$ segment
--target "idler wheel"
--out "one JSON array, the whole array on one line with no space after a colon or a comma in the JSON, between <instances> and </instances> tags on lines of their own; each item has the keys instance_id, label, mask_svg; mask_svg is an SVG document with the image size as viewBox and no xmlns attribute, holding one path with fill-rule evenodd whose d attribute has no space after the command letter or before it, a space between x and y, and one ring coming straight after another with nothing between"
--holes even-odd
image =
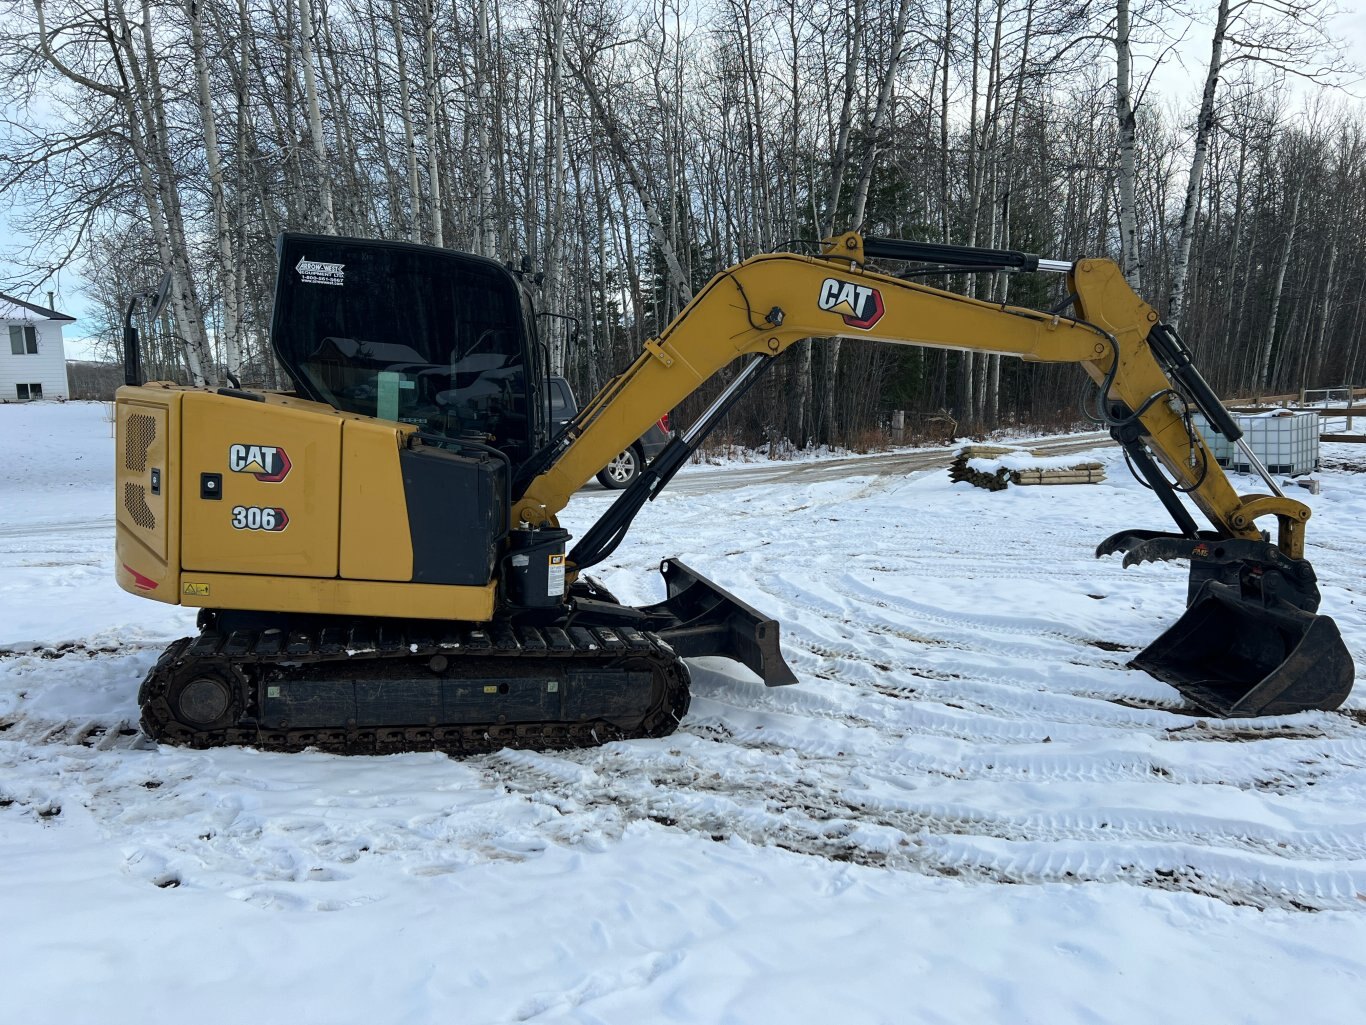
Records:
<instances>
[{"instance_id":1,"label":"idler wheel","mask_svg":"<svg viewBox=\"0 0 1366 1025\"><path fill-rule=\"evenodd\" d=\"M239 672L228 666L191 665L185 668L181 677L172 682L167 694L167 701L173 715L178 721L195 730L221 729L231 725L240 718L243 706L243 680Z\"/></svg>"}]
</instances>

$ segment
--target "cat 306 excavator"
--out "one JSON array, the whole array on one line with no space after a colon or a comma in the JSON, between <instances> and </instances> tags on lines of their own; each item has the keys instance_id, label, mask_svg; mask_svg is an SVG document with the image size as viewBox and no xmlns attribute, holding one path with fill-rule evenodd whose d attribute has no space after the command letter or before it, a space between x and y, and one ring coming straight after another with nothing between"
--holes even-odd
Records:
<instances>
[{"instance_id":1,"label":"cat 306 excavator","mask_svg":"<svg viewBox=\"0 0 1366 1025\"><path fill-rule=\"evenodd\" d=\"M1337 707L1351 690L1354 666L1332 619L1316 614L1320 594L1304 550L1308 507L1286 497L1263 470L1270 494L1238 495L1190 423L1196 408L1259 469L1236 424L1192 364L1186 346L1106 260L1054 261L1019 252L926 244L846 233L801 252L763 253L722 271L560 432L549 430L548 358L522 276L482 257L416 245L297 234L282 235L271 337L275 354L295 385L291 393L141 383L135 331L127 332L126 380L117 397L117 582L134 595L200 609L198 636L173 642L146 677L139 694L145 732L159 740L196 746L243 744L278 750L477 752L506 746L551 748L670 734L689 706L686 656L723 655L744 664L770 686L797 682L780 651L778 625L674 558L662 562L667 600L645 607L626 607L584 572L611 554L644 502L655 497L724 413L786 348L802 338L844 336L1078 363L1095 385L1091 406L1176 523L1176 531L1126 530L1100 543L1097 555L1124 551L1125 567L1150 560L1189 559L1187 611L1131 664L1174 686L1202 713L1249 717ZM659 417L732 363L730 382L715 402L665 449L569 552L557 517L575 491ZM1046 312L976 300L915 281L917 275L1038 270L1065 275L1066 303ZM1203 530L1180 498L1184 493L1210 521ZM899 275L873 270L872 261L898 261ZM1275 520L1275 542L1256 525Z\"/></svg>"}]
</instances>

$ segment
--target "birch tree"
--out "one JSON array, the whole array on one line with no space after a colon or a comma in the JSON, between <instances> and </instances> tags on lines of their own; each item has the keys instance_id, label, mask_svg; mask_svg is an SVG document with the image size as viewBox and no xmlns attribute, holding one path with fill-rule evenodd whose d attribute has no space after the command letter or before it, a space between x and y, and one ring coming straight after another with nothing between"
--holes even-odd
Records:
<instances>
[{"instance_id":1,"label":"birch tree","mask_svg":"<svg viewBox=\"0 0 1366 1025\"><path fill-rule=\"evenodd\" d=\"M117 148L128 147L132 154L149 227L163 265L173 272L171 301L189 375L195 383L214 384L217 379L190 264L176 169L171 154L157 48L153 40L154 14L149 0L142 0L137 31L122 0L103 8L86 8L76 4L62 7L55 30L49 30L46 0L35 0L38 52L46 65L71 87L84 92L97 108L103 104L115 118L111 123L91 125L90 137Z\"/></svg>"},{"instance_id":2,"label":"birch tree","mask_svg":"<svg viewBox=\"0 0 1366 1025\"><path fill-rule=\"evenodd\" d=\"M1175 328L1184 314L1191 253L1210 138L1216 127L1218 85L1223 74L1238 65L1257 65L1312 80L1332 80L1344 70L1340 42L1326 31L1325 20L1332 11L1331 0L1217 0L1210 50L1195 127L1177 250L1173 262L1167 319Z\"/></svg>"}]
</instances>

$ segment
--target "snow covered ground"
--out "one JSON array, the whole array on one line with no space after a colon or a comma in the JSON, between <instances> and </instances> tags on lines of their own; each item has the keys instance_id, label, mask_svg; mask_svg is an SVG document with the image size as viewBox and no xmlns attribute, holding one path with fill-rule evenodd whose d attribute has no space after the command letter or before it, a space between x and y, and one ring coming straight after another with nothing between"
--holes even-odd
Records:
<instances>
[{"instance_id":1,"label":"snow covered ground","mask_svg":"<svg viewBox=\"0 0 1366 1025\"><path fill-rule=\"evenodd\" d=\"M881 455L837 478L754 480L743 466L685 470L686 491L652 503L600 577L626 601L662 598L656 562L674 554L783 622L783 646L801 684L769 691L728 663L695 663L693 708L674 737L561 754L504 753L461 761L430 755L355 758L156 748L135 735L137 683L165 642L193 631L193 614L125 595L112 584L112 441L98 403L0 407L0 711L0 1021L20 1023L276 1022L323 1023L952 1023L1353 1022L1366 998L1366 687L1340 712L1226 723L1183 714L1177 692L1123 664L1182 611L1185 568L1091 559L1093 543L1120 527L1166 527L1157 500L1133 483L1112 449L1094 449L1110 478L1099 486L978 491L933 468L899 472ZM1328 445L1321 494L1294 493L1314 508L1309 545L1325 598L1360 666L1365 666L1366 453ZM613 496L590 487L572 504L567 525L580 534Z\"/></svg>"}]
</instances>

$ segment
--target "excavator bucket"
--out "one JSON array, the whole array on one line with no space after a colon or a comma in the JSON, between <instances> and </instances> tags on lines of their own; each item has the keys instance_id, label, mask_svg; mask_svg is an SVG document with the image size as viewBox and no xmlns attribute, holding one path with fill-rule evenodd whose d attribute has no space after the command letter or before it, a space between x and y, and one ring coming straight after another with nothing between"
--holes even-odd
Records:
<instances>
[{"instance_id":1,"label":"excavator bucket","mask_svg":"<svg viewBox=\"0 0 1366 1025\"><path fill-rule=\"evenodd\" d=\"M1341 705L1353 687L1353 663L1334 621L1282 602L1271 607L1245 599L1238 587L1210 579L1203 584L1180 619L1129 663L1178 689L1188 699L1211 714L1221 717L1248 717L1287 714L1311 709L1332 710Z\"/></svg>"},{"instance_id":2,"label":"excavator bucket","mask_svg":"<svg viewBox=\"0 0 1366 1025\"><path fill-rule=\"evenodd\" d=\"M667 559L661 565L668 596L665 601L639 610L651 619L650 629L666 641L683 657L718 655L741 663L758 675L768 687L797 683L797 678L782 656L779 644L779 627L777 623L676 559Z\"/></svg>"}]
</instances>

